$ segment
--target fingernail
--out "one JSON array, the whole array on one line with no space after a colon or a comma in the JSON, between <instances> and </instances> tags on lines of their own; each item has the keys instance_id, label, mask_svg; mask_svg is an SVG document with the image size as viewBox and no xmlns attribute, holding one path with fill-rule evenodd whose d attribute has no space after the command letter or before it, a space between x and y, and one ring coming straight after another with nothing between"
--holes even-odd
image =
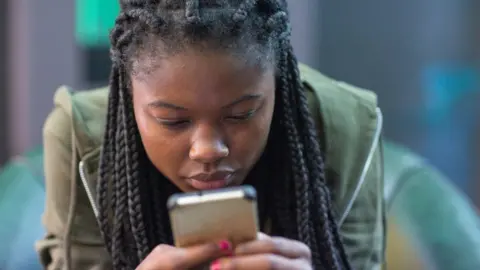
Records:
<instances>
[{"instance_id":1,"label":"fingernail","mask_svg":"<svg viewBox=\"0 0 480 270\"><path fill-rule=\"evenodd\" d=\"M231 251L232 249L232 245L229 241L225 240L223 240L218 243L218 247L223 251Z\"/></svg>"},{"instance_id":2,"label":"fingernail","mask_svg":"<svg viewBox=\"0 0 480 270\"><path fill-rule=\"evenodd\" d=\"M221 265L219 260L215 260L217 261L212 262L210 266L210 270L219 270L221 269Z\"/></svg>"}]
</instances>

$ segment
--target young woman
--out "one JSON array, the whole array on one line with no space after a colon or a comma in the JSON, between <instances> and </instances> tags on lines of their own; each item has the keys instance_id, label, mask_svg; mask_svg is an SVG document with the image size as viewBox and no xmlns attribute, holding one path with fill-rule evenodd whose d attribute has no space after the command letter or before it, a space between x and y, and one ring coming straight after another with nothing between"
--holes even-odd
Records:
<instances>
[{"instance_id":1,"label":"young woman","mask_svg":"<svg viewBox=\"0 0 480 270\"><path fill-rule=\"evenodd\" d=\"M381 153L379 143L381 119L374 94L330 79L300 64L300 71L289 40L290 28L285 0L144 0L122 0L120 13L111 34L111 54L113 63L109 88L73 93L61 88L55 96L56 107L47 119L44 130L46 188L46 205L44 221L48 234L37 246L43 263L48 269L191 269L206 263L215 269L379 269L383 259L384 239L384 219ZM255 241L232 247L228 240L182 249L173 246L165 200L173 193L232 186L250 183L257 189L262 233Z\"/></svg>"}]
</instances>

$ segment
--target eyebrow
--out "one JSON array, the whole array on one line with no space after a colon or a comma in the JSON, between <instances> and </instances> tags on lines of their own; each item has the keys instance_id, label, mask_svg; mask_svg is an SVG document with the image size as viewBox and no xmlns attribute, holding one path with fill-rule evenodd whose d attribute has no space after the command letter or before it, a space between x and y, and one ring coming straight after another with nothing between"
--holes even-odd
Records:
<instances>
[{"instance_id":1,"label":"eyebrow","mask_svg":"<svg viewBox=\"0 0 480 270\"><path fill-rule=\"evenodd\" d=\"M223 107L224 108L230 108L240 103L251 100L258 99L262 97L262 95L258 94L248 94L243 96L229 104Z\"/></svg>"},{"instance_id":2,"label":"eyebrow","mask_svg":"<svg viewBox=\"0 0 480 270\"><path fill-rule=\"evenodd\" d=\"M148 107L155 108L165 108L169 109L180 110L184 111L187 110L186 108L176 105L162 101L158 100L153 102L152 102L148 104Z\"/></svg>"},{"instance_id":3,"label":"eyebrow","mask_svg":"<svg viewBox=\"0 0 480 270\"><path fill-rule=\"evenodd\" d=\"M177 105L162 101L158 100L148 104L148 107L155 108L164 108L183 111L188 110L185 108ZM240 103L251 100L258 99L262 97L262 95L258 94L248 94L243 96L229 104L225 106L222 107L225 108L230 108Z\"/></svg>"}]
</instances>

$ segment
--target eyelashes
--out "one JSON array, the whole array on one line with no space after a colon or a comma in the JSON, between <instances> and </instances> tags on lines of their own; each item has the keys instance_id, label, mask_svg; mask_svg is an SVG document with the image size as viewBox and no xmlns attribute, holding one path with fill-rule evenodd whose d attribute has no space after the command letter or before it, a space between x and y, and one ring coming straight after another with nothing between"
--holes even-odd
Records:
<instances>
[{"instance_id":1,"label":"eyelashes","mask_svg":"<svg viewBox=\"0 0 480 270\"><path fill-rule=\"evenodd\" d=\"M191 122L190 120L169 120L156 118L159 123L163 126L170 129L178 129L183 128L188 126Z\"/></svg>"},{"instance_id":2,"label":"eyelashes","mask_svg":"<svg viewBox=\"0 0 480 270\"><path fill-rule=\"evenodd\" d=\"M230 117L226 117L226 119L237 121L240 121L247 120L253 117L255 114L257 110L252 110L241 114L229 116Z\"/></svg>"},{"instance_id":3,"label":"eyelashes","mask_svg":"<svg viewBox=\"0 0 480 270\"><path fill-rule=\"evenodd\" d=\"M165 127L169 129L180 129L188 127L192 122L192 120L188 119L169 119L155 118L158 123ZM251 110L244 113L228 116L224 118L226 121L234 123L239 123L252 119L255 115L258 110L259 109L254 109L256 110Z\"/></svg>"}]
</instances>

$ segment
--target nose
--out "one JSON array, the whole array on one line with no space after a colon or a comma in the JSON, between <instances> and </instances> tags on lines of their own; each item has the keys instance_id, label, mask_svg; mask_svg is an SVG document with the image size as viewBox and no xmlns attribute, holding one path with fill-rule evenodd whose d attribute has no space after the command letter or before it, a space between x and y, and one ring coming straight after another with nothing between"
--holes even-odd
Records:
<instances>
[{"instance_id":1,"label":"nose","mask_svg":"<svg viewBox=\"0 0 480 270\"><path fill-rule=\"evenodd\" d=\"M192 144L189 154L190 159L206 164L214 163L225 157L229 156L229 150L227 146L222 139L215 135L214 132L204 132L204 134L199 134Z\"/></svg>"}]
</instances>

